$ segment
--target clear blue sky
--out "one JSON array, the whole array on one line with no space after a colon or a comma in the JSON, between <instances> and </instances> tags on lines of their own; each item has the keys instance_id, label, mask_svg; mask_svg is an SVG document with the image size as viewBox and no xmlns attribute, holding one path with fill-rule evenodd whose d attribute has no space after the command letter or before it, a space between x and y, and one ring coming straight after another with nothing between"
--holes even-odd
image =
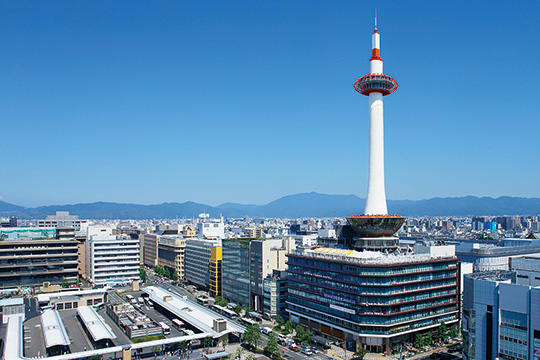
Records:
<instances>
[{"instance_id":1,"label":"clear blue sky","mask_svg":"<svg viewBox=\"0 0 540 360\"><path fill-rule=\"evenodd\" d=\"M100 201L150 203L194 201L214 205L228 201L261 204L289 194L313 191L332 194L366 195L368 143L368 100L354 91L351 83L368 71L374 6L378 7L382 54L386 73L399 80L399 91L385 98L386 184L388 199L419 199L467 195L540 197L540 91L537 84L540 77L540 2L466 1L249 1L3 1L0 6L0 147L3 158L0 179L0 194L4 201L27 206Z\"/></svg>"}]
</instances>

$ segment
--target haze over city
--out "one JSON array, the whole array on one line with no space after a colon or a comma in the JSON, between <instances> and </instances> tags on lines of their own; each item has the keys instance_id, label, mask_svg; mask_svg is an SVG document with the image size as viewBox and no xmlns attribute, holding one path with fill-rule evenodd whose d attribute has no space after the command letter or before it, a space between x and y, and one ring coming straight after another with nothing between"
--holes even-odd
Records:
<instances>
[{"instance_id":1,"label":"haze over city","mask_svg":"<svg viewBox=\"0 0 540 360\"><path fill-rule=\"evenodd\" d=\"M149 3L105 2L80 3L64 2L13 2L0 4L0 41L4 47L0 56L2 147L7 155L0 190L2 201L27 206L102 201L131 202L144 204L190 200L212 205L231 202L263 204L288 194L311 192L365 196L367 178L368 128L367 101L351 87L355 80L366 73L374 4L363 2L177 2ZM399 92L385 100L386 193L388 199L423 199L439 196L504 196L540 197L540 168L535 158L540 130L538 92L533 80L539 78L538 62L540 50L534 45L540 34L539 3L481 2L392 2L377 3L385 71L400 83Z\"/></svg>"}]
</instances>

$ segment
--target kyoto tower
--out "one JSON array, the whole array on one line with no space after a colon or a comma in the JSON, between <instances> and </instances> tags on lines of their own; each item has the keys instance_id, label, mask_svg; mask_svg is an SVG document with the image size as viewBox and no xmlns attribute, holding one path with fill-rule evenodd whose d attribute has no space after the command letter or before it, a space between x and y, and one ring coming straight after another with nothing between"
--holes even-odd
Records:
<instances>
[{"instance_id":1,"label":"kyoto tower","mask_svg":"<svg viewBox=\"0 0 540 360\"><path fill-rule=\"evenodd\" d=\"M392 235L404 224L405 218L399 215L388 215L385 191L384 162L384 130L383 107L383 96L394 93L398 87L397 81L383 73L383 62L380 56L380 34L377 28L377 14L375 10L375 28L372 35L372 55L370 59L370 69L369 74L362 76L354 82L354 89L361 94L369 97L369 152L368 185L364 215L354 215L346 219L360 237L356 242L355 247L363 249L376 250L393 250L398 247L399 239Z\"/></svg>"}]
</instances>

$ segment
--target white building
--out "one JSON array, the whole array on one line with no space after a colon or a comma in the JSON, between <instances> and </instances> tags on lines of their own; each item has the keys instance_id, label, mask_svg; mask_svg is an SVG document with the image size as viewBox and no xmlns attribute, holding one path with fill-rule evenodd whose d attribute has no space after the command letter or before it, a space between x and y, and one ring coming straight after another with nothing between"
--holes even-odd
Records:
<instances>
[{"instance_id":1,"label":"white building","mask_svg":"<svg viewBox=\"0 0 540 360\"><path fill-rule=\"evenodd\" d=\"M86 231L88 225L88 221L79 219L77 215L69 215L69 211L56 211L55 215L48 215L45 220L38 220L38 228L56 228L58 227L73 228L77 231Z\"/></svg>"},{"instance_id":2,"label":"white building","mask_svg":"<svg viewBox=\"0 0 540 360\"><path fill-rule=\"evenodd\" d=\"M139 239L132 239L126 235L113 235L111 227L91 226L87 230L86 253L86 271L87 279L96 285L100 285L122 283L128 283L134 280L139 280L140 276L140 246Z\"/></svg>"},{"instance_id":3,"label":"white building","mask_svg":"<svg viewBox=\"0 0 540 360\"><path fill-rule=\"evenodd\" d=\"M225 238L224 221L222 216L220 219L208 219L205 217L201 217L202 221L198 225L198 238L203 239L221 239Z\"/></svg>"}]
</instances>

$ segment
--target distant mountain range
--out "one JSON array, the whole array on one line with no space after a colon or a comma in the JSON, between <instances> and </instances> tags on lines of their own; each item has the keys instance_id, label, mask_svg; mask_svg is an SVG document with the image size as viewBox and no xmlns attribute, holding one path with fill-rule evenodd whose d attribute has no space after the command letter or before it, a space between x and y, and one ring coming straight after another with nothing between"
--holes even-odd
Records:
<instances>
[{"instance_id":1,"label":"distant mountain range","mask_svg":"<svg viewBox=\"0 0 540 360\"><path fill-rule=\"evenodd\" d=\"M333 195L321 194L312 192L286 196L264 205L246 205L234 203L225 203L216 207L192 202L147 205L101 202L66 205L57 205L28 208L0 201L0 215L4 216L15 215L22 219L41 219L48 215L52 215L57 211L67 211L82 218L91 219L140 219L163 218L193 218L204 212L209 213L213 217L223 216L231 218L254 217L294 218L303 217L343 217L363 212L365 200L354 195ZM407 216L456 216L479 215L540 215L540 198L501 197L497 198L468 196L451 198L435 198L424 200L388 200L388 209L393 214L399 214Z\"/></svg>"}]
</instances>

